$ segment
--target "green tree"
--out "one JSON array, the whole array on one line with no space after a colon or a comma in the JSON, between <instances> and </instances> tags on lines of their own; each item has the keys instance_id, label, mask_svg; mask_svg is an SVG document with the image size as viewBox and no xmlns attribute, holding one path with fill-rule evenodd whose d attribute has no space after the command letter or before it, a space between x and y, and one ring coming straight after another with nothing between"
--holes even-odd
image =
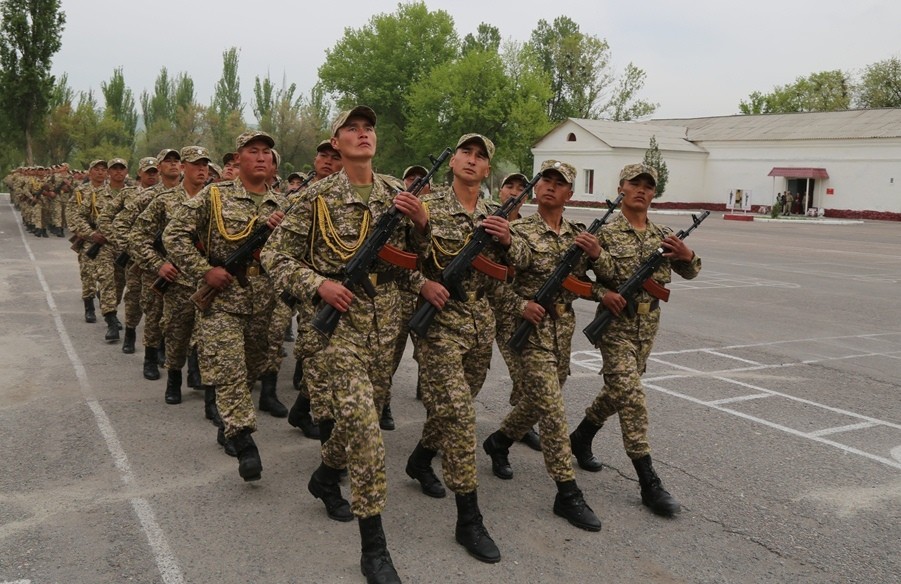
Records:
<instances>
[{"instance_id":1,"label":"green tree","mask_svg":"<svg viewBox=\"0 0 901 584\"><path fill-rule=\"evenodd\" d=\"M120 148L119 156L129 157L134 149L135 137L137 126L138 116L132 91L125 84L123 71L121 67L114 70L109 82L101 82L101 89L105 102L103 114L102 126L105 136L109 143Z\"/></svg>"},{"instance_id":2,"label":"green tree","mask_svg":"<svg viewBox=\"0 0 901 584\"><path fill-rule=\"evenodd\" d=\"M24 148L26 164L33 164L33 138L49 112L51 94L54 84L54 78L50 73L52 57L61 47L61 37L66 19L59 0L3 0L0 4L0 108L3 124L9 131L9 139Z\"/></svg>"},{"instance_id":3,"label":"green tree","mask_svg":"<svg viewBox=\"0 0 901 584\"><path fill-rule=\"evenodd\" d=\"M751 93L747 101L742 100L739 105L740 114L749 114L836 111L848 110L851 104L852 86L849 75L839 70L816 72L806 77L799 77L791 84L775 87L773 91L767 94L756 91Z\"/></svg>"},{"instance_id":4,"label":"green tree","mask_svg":"<svg viewBox=\"0 0 901 584\"><path fill-rule=\"evenodd\" d=\"M213 150L218 153L234 151L234 139L245 130L245 123L243 119L244 104L241 100L240 83L238 72L238 50L235 46L223 52L223 70L221 78L216 85L211 104L206 113L206 121L211 134Z\"/></svg>"},{"instance_id":5,"label":"green tree","mask_svg":"<svg viewBox=\"0 0 901 584\"><path fill-rule=\"evenodd\" d=\"M894 108L901 107L901 60L897 56L868 65L863 72L861 80L857 87L855 100L858 107L867 109L874 108Z\"/></svg>"},{"instance_id":6,"label":"green tree","mask_svg":"<svg viewBox=\"0 0 901 584\"><path fill-rule=\"evenodd\" d=\"M657 178L655 198L661 197L665 191L666 185L668 181L668 171L666 163L664 162L656 140L656 136L653 134L650 140L649 147L645 154L643 162L644 164L653 168L657 171L658 178Z\"/></svg>"},{"instance_id":7,"label":"green tree","mask_svg":"<svg viewBox=\"0 0 901 584\"><path fill-rule=\"evenodd\" d=\"M52 164L70 161L70 156L75 147L75 143L72 133L72 128L75 110L73 104L75 97L74 91L68 86L67 74L62 74L54 85L49 101L50 110L36 142L35 149L38 161L44 164Z\"/></svg>"},{"instance_id":8,"label":"green tree","mask_svg":"<svg viewBox=\"0 0 901 584\"><path fill-rule=\"evenodd\" d=\"M378 158L382 166L403 168L408 161L421 158L423 151L417 145L414 151L404 139L408 116L406 97L409 87L427 76L434 67L452 60L458 55L460 42L450 15L443 10L429 11L423 1L400 5L395 13L374 15L361 29L345 29L344 35L333 48L327 50L325 60L318 72L322 88L332 95L341 109L357 104L365 104L373 108L378 116Z\"/></svg>"},{"instance_id":9,"label":"green tree","mask_svg":"<svg viewBox=\"0 0 901 584\"><path fill-rule=\"evenodd\" d=\"M145 121L149 117L150 123L146 125L144 134L139 142L138 151L155 153L164 148L179 148L190 145L205 145L212 142L206 136L205 118L206 108L196 102L193 79L184 72L180 73L173 79L168 76L168 72L164 68L156 80L154 96L142 95L142 109L150 114L145 113ZM154 102L159 104L154 108Z\"/></svg>"},{"instance_id":10,"label":"green tree","mask_svg":"<svg viewBox=\"0 0 901 584\"><path fill-rule=\"evenodd\" d=\"M618 79L616 87L604 109L613 121L631 121L654 114L659 104L651 103L637 98L636 94L643 88L647 73L630 63L626 67L623 75Z\"/></svg>"},{"instance_id":11,"label":"green tree","mask_svg":"<svg viewBox=\"0 0 901 584\"><path fill-rule=\"evenodd\" d=\"M476 36L471 33L467 34L463 41L462 50L464 54L474 49L498 52L501 44L501 36L498 28L485 23L482 23L478 26Z\"/></svg>"},{"instance_id":12,"label":"green tree","mask_svg":"<svg viewBox=\"0 0 901 584\"><path fill-rule=\"evenodd\" d=\"M153 95L151 96L146 90L141 94L140 101L144 125L148 129L155 124L160 123L171 123L173 117L173 106L172 85L168 75L168 71L166 67L162 67L155 82Z\"/></svg>"}]
</instances>

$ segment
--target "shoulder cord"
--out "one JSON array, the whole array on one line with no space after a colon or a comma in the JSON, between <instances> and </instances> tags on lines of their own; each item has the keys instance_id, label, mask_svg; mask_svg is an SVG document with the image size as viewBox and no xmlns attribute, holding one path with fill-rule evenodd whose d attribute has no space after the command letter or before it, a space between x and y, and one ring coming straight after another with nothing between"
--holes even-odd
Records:
<instances>
[{"instance_id":1,"label":"shoulder cord","mask_svg":"<svg viewBox=\"0 0 901 584\"><path fill-rule=\"evenodd\" d=\"M362 245L369 233L371 218L371 213L367 207L360 229L359 236L356 242L349 244L341 239L332 222L327 204L321 195L314 200L316 218L313 226L318 223L319 230L326 245L343 261L349 260ZM313 237L311 243L310 254L313 259Z\"/></svg>"},{"instance_id":2,"label":"shoulder cord","mask_svg":"<svg viewBox=\"0 0 901 584\"><path fill-rule=\"evenodd\" d=\"M459 254L462 250L469 242L472 236L472 232L468 235L462 245L457 249L453 251L450 251L442 246L432 232L431 239L432 245L443 255L452 258ZM435 265L439 270L443 270L445 266L438 261L438 255L433 251L431 255ZM428 205L427 201L422 203L425 208L427 213L429 213Z\"/></svg>"},{"instance_id":3,"label":"shoulder cord","mask_svg":"<svg viewBox=\"0 0 901 584\"><path fill-rule=\"evenodd\" d=\"M206 249L211 251L211 238L213 218L215 218L217 230L221 237L229 242L234 242L245 238L252 232L259 215L254 215L248 222L244 229L235 234L229 234L225 227L222 214L222 207L221 194L217 186L210 187L210 196L212 208L210 220L208 228L208 236Z\"/></svg>"}]
</instances>

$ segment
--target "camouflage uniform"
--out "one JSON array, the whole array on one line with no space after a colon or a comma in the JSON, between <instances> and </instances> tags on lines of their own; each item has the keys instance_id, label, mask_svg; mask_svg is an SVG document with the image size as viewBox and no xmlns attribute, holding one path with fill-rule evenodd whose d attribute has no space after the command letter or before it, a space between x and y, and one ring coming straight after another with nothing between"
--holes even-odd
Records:
<instances>
[{"instance_id":1,"label":"camouflage uniform","mask_svg":"<svg viewBox=\"0 0 901 584\"><path fill-rule=\"evenodd\" d=\"M101 215L100 223L110 226L110 232L105 234L115 246L117 254L126 253L130 255L128 236L130 225L120 221L119 217L128 202L133 200L144 190L138 186L126 186L120 191L120 195L105 207ZM134 265L132 259L124 269L125 277L125 291L123 296L124 310L124 321L125 327L133 329L137 327L143 315L140 303L142 290L141 277L138 271L131 269Z\"/></svg>"},{"instance_id":2,"label":"camouflage uniform","mask_svg":"<svg viewBox=\"0 0 901 584\"><path fill-rule=\"evenodd\" d=\"M499 281L472 269L462 284L470 300L462 302L451 299L436 316L425 337L418 341L422 398L427 414L421 441L422 446L430 450L443 452L443 474L448 487L457 494L472 493L477 487L475 456L476 440L474 398L482 387L490 364L495 332L495 317L488 298ZM493 211L480 198L472 215L463 208L451 188L437 189L422 198L427 207L433 244L430 256L423 261L423 271L429 279L440 281L441 271L465 245L477 225ZM497 246L489 246L482 253L499 262L502 251ZM514 240L513 246L523 245Z\"/></svg>"},{"instance_id":3,"label":"camouflage uniform","mask_svg":"<svg viewBox=\"0 0 901 584\"><path fill-rule=\"evenodd\" d=\"M79 211L85 200L90 200L95 189L89 181L76 187L67 204L66 215L68 219L70 228L74 233L76 237L83 238L94 230L93 223L83 224L84 219L79 218ZM74 245L78 256L79 270L81 282L83 299L93 298L98 289L96 278L96 273L93 262L84 254L90 244L82 240L78 240Z\"/></svg>"},{"instance_id":4,"label":"camouflage uniform","mask_svg":"<svg viewBox=\"0 0 901 584\"><path fill-rule=\"evenodd\" d=\"M586 410L586 418L596 426L601 426L608 417L618 413L626 453L634 461L650 453L648 438L648 417L643 388L640 379L646 368L646 363L658 330L660 314L658 302L643 290L636 301L649 307L649 313L630 315L624 312L608 326L598 344L603 360L604 387L594 401ZM645 232L636 231L624 216L618 215L599 231L599 240L605 251L598 260L608 262L599 270L600 298L608 289L616 291L634 272L660 245L661 240L672 232L669 228L657 225L648 220ZM662 285L671 282L671 270L688 280L696 277L701 268L701 260L696 254L691 261L664 261L652 277L656 282ZM597 310L604 310L602 303Z\"/></svg>"},{"instance_id":5,"label":"camouflage uniform","mask_svg":"<svg viewBox=\"0 0 901 584\"><path fill-rule=\"evenodd\" d=\"M158 326L165 339L166 353L165 368L169 370L180 369L185 365L195 324L195 307L190 297L196 289L196 281L188 277L184 271L180 271L174 281L170 283L162 299L151 289L161 267L170 260L159 251L155 245L156 236L162 232L179 205L190 198L181 184L171 190L163 190L149 201L146 207L135 219L130 238L131 248L135 253L135 258L142 269L146 293L155 297L155 302L161 305L161 318Z\"/></svg>"},{"instance_id":6,"label":"camouflage uniform","mask_svg":"<svg viewBox=\"0 0 901 584\"><path fill-rule=\"evenodd\" d=\"M361 290L354 290L355 299L327 343L322 337L314 344L315 334L303 325L297 336L304 355L303 367L315 415L322 420L324 412L336 422L331 435L322 445L322 463L333 469L349 468L352 495L351 510L358 517L365 518L380 514L385 505L387 488L383 444L378 420L376 384L393 352L393 345L386 345L384 339L396 333L397 305L378 296L378 300L370 298ZM345 172L341 171L314 184L301 194L301 201L285 219L264 248L261 260L274 277L277 289L284 289L301 299L301 306L314 298L320 285L327 279L342 281L342 268L353 254L353 242L365 240L361 228L370 214L373 225L391 204L392 189L402 190L403 186L391 177L375 175L372 190L367 203L362 200L349 181ZM381 282L400 277L409 289L418 291L424 281L421 276L380 262L376 266ZM390 241L399 248L413 248L423 254L429 242L411 229L399 228ZM375 287L380 296L385 289L385 283Z\"/></svg>"},{"instance_id":7,"label":"camouflage uniform","mask_svg":"<svg viewBox=\"0 0 901 584\"><path fill-rule=\"evenodd\" d=\"M537 421L541 433L542 449L547 470L552 479L559 482L575 480L562 393L562 387L570 373L571 341L575 325L575 317L572 305L576 295L562 288L552 309L535 328L521 354L516 354L505 346L518 324L518 318L506 332L506 337L498 339L498 345L509 353L511 370L515 370L519 378L518 395L510 397L514 408L505 418L500 427L501 432L512 440L519 440ZM559 234L548 226L539 213L511 224L511 234L525 242L526 254L515 258L516 276L512 286L501 286L496 297L500 312L507 315L520 315L556 267L583 227L562 219ZM583 260L572 272L573 276L582 277L589 265L583 254Z\"/></svg>"},{"instance_id":8,"label":"camouflage uniform","mask_svg":"<svg viewBox=\"0 0 901 584\"><path fill-rule=\"evenodd\" d=\"M243 430L256 431L256 417L249 390L265 365L267 332L274 301L271 279L261 270L258 262L253 260L248 263L243 274L217 295L207 310L197 312L196 327L199 362L205 384L215 386L217 407L223 421L225 436L232 439ZM219 220L230 238L249 227L250 232L265 224L270 214L281 207L281 199L271 191L265 192L259 205L246 190L240 179L207 185L200 193L177 206L164 231L163 242L172 262L192 281L203 282L204 275L214 266L219 265L242 244L245 238L229 241L219 229ZM205 255L198 250L192 238L196 233L205 248ZM217 193L221 207L217 208Z\"/></svg>"},{"instance_id":9,"label":"camouflage uniform","mask_svg":"<svg viewBox=\"0 0 901 584\"><path fill-rule=\"evenodd\" d=\"M99 219L107 205L114 203L120 192L112 190L107 184L85 192L80 204L74 207L75 216L71 218L73 231L84 239L89 241L92 233L97 230L109 239L108 243L103 245L94 260L87 259L94 268L100 295L100 308L102 314L115 313L125 286L124 271L116 266L114 262L117 252L112 237L111 217L104 223ZM85 248L89 248L92 244L85 242Z\"/></svg>"}]
</instances>

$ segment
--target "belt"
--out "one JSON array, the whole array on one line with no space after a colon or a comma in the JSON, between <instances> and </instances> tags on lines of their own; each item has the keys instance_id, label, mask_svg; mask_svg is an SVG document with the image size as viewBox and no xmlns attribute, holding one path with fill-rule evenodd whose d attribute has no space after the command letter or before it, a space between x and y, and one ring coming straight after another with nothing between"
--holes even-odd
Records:
<instances>
[{"instance_id":1,"label":"belt","mask_svg":"<svg viewBox=\"0 0 901 584\"><path fill-rule=\"evenodd\" d=\"M390 283L396 281L396 275L389 272L380 272L376 273L370 273L369 276L370 282L375 286L379 286Z\"/></svg>"},{"instance_id":2,"label":"belt","mask_svg":"<svg viewBox=\"0 0 901 584\"><path fill-rule=\"evenodd\" d=\"M551 317L556 319L565 314L569 312L572 307L572 303L556 303L551 305L552 312Z\"/></svg>"},{"instance_id":3,"label":"belt","mask_svg":"<svg viewBox=\"0 0 901 584\"><path fill-rule=\"evenodd\" d=\"M469 292L466 293L466 298L463 302L469 303L481 300L485 297L485 292L481 289Z\"/></svg>"},{"instance_id":4,"label":"belt","mask_svg":"<svg viewBox=\"0 0 901 584\"><path fill-rule=\"evenodd\" d=\"M647 315L659 308L659 299L655 299L649 302L644 302L636 303L636 314L641 315Z\"/></svg>"},{"instance_id":5,"label":"belt","mask_svg":"<svg viewBox=\"0 0 901 584\"><path fill-rule=\"evenodd\" d=\"M244 271L247 276L259 276L263 271L262 267L259 262L255 261L250 261L247 265Z\"/></svg>"}]
</instances>

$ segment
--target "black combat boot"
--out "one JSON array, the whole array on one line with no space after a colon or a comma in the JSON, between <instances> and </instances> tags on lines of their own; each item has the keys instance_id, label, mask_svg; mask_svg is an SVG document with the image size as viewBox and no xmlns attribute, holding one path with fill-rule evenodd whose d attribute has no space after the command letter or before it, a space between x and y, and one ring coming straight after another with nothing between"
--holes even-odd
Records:
<instances>
[{"instance_id":1,"label":"black combat boot","mask_svg":"<svg viewBox=\"0 0 901 584\"><path fill-rule=\"evenodd\" d=\"M361 572L366 578L367 584L400 584L401 582L393 565L387 546L380 515L358 519L361 541L362 554L361 559Z\"/></svg>"},{"instance_id":2,"label":"black combat boot","mask_svg":"<svg viewBox=\"0 0 901 584\"><path fill-rule=\"evenodd\" d=\"M160 339L160 344L157 350L156 360L159 367L165 367L166 358L165 339L164 337Z\"/></svg>"},{"instance_id":3,"label":"black combat boot","mask_svg":"<svg viewBox=\"0 0 901 584\"><path fill-rule=\"evenodd\" d=\"M470 493L455 495L458 514L455 533L455 540L464 547L470 555L485 563L496 563L500 561L500 553L495 543L484 526L483 519L478 506L477 493L474 491Z\"/></svg>"},{"instance_id":4,"label":"black combat boot","mask_svg":"<svg viewBox=\"0 0 901 584\"><path fill-rule=\"evenodd\" d=\"M212 386L202 386L204 393L204 416L216 426L222 426L222 421L217 408L216 401L215 388Z\"/></svg>"},{"instance_id":5,"label":"black combat boot","mask_svg":"<svg viewBox=\"0 0 901 584\"><path fill-rule=\"evenodd\" d=\"M57 237L64 237L64 232L63 227L59 226L55 226L51 228L51 230Z\"/></svg>"},{"instance_id":6,"label":"black combat boot","mask_svg":"<svg viewBox=\"0 0 901 584\"><path fill-rule=\"evenodd\" d=\"M295 366L294 371L292 377L292 384L295 390L300 390L303 377L303 372L302 361L298 359L295 362Z\"/></svg>"},{"instance_id":7,"label":"black combat boot","mask_svg":"<svg viewBox=\"0 0 901 584\"><path fill-rule=\"evenodd\" d=\"M299 393L288 415L288 423L292 426L300 429L305 437L313 439L320 439L320 433L319 425L314 422L310 413L310 400Z\"/></svg>"},{"instance_id":8,"label":"black combat boot","mask_svg":"<svg viewBox=\"0 0 901 584\"><path fill-rule=\"evenodd\" d=\"M85 311L85 323L96 323L96 317L94 303L94 298L92 295L91 297L83 299Z\"/></svg>"},{"instance_id":9,"label":"black combat boot","mask_svg":"<svg viewBox=\"0 0 901 584\"><path fill-rule=\"evenodd\" d=\"M246 482L260 480L261 476L262 466L260 455L257 447L251 435L251 430L247 429L242 429L238 434L231 438L231 442L236 451L239 464L239 474Z\"/></svg>"},{"instance_id":10,"label":"black combat boot","mask_svg":"<svg viewBox=\"0 0 901 584\"><path fill-rule=\"evenodd\" d=\"M314 497L323 501L329 518L341 522L348 522L353 520L354 516L351 511L348 501L343 498L338 482L340 477L340 471L322 463L312 475L307 487Z\"/></svg>"},{"instance_id":11,"label":"black combat boot","mask_svg":"<svg viewBox=\"0 0 901 584\"><path fill-rule=\"evenodd\" d=\"M601 522L584 500L582 492L577 486L575 480L556 482L558 490L553 506L553 510L555 514L565 519L573 525L584 530L595 532L601 530L602 526Z\"/></svg>"},{"instance_id":12,"label":"black combat boot","mask_svg":"<svg viewBox=\"0 0 901 584\"><path fill-rule=\"evenodd\" d=\"M261 411L268 412L274 417L283 418L288 415L288 410L286 406L279 401L276 394L277 378L277 372L264 374L261 378L261 393L259 403L259 408Z\"/></svg>"},{"instance_id":13,"label":"black combat boot","mask_svg":"<svg viewBox=\"0 0 901 584\"><path fill-rule=\"evenodd\" d=\"M592 454L592 440L601 427L594 424L585 417L570 435L570 440L572 452L577 459L579 467L590 472L599 472L602 468L602 463Z\"/></svg>"},{"instance_id":14,"label":"black combat boot","mask_svg":"<svg viewBox=\"0 0 901 584\"><path fill-rule=\"evenodd\" d=\"M237 457L237 452L234 445L231 440L226 438L224 432L224 424L218 427L217 434L217 443L223 446L225 453L229 456L233 457Z\"/></svg>"},{"instance_id":15,"label":"black combat boot","mask_svg":"<svg viewBox=\"0 0 901 584\"><path fill-rule=\"evenodd\" d=\"M119 330L117 326L117 321L115 312L110 312L103 315L108 327L107 331L105 335L105 340L110 343L118 341L120 339Z\"/></svg>"},{"instance_id":16,"label":"black combat boot","mask_svg":"<svg viewBox=\"0 0 901 584\"><path fill-rule=\"evenodd\" d=\"M39 228L36 234L39 237L48 238L49 236L46 228Z\"/></svg>"},{"instance_id":17,"label":"black combat boot","mask_svg":"<svg viewBox=\"0 0 901 584\"><path fill-rule=\"evenodd\" d=\"M182 373L180 369L167 369L167 382L165 392L165 403L172 405L180 404L182 400L182 394L181 390L182 380Z\"/></svg>"},{"instance_id":18,"label":"black combat boot","mask_svg":"<svg viewBox=\"0 0 901 584\"><path fill-rule=\"evenodd\" d=\"M527 446L533 450L540 452L542 449L540 441L540 436L533 427L529 429L523 437L519 441Z\"/></svg>"},{"instance_id":19,"label":"black combat boot","mask_svg":"<svg viewBox=\"0 0 901 584\"><path fill-rule=\"evenodd\" d=\"M198 360L197 350L194 347L189 354L187 360L187 386L193 389L203 389Z\"/></svg>"},{"instance_id":20,"label":"black combat boot","mask_svg":"<svg viewBox=\"0 0 901 584\"><path fill-rule=\"evenodd\" d=\"M641 492L642 503L650 509L653 513L661 516L670 517L682 510L679 502L663 488L662 483L653 468L650 455L646 455L632 462L638 475Z\"/></svg>"},{"instance_id":21,"label":"black combat boot","mask_svg":"<svg viewBox=\"0 0 901 584\"><path fill-rule=\"evenodd\" d=\"M390 406L390 403L386 403L383 407L381 413L379 421L379 425L381 429L387 431L391 431L395 430L396 426L392 413Z\"/></svg>"},{"instance_id":22,"label":"black combat boot","mask_svg":"<svg viewBox=\"0 0 901 584\"><path fill-rule=\"evenodd\" d=\"M508 480L513 479L513 471L508 458L510 446L513 444L514 440L508 437L499 430L492 434L484 441L483 446L486 453L491 457L493 474L501 479Z\"/></svg>"},{"instance_id":23,"label":"black combat boot","mask_svg":"<svg viewBox=\"0 0 901 584\"><path fill-rule=\"evenodd\" d=\"M143 377L148 380L157 380L160 378L160 374L157 362L157 357L158 349L154 347L145 347L145 354L143 364Z\"/></svg>"},{"instance_id":24,"label":"black combat boot","mask_svg":"<svg viewBox=\"0 0 901 584\"><path fill-rule=\"evenodd\" d=\"M130 327L126 327L124 331L124 336L122 348L122 352L128 354L133 354L135 351L136 331L135 328Z\"/></svg>"},{"instance_id":25,"label":"black combat boot","mask_svg":"<svg viewBox=\"0 0 901 584\"><path fill-rule=\"evenodd\" d=\"M424 447L421 441L420 441L408 459L405 471L408 476L413 479L419 481L423 493L428 496L435 498L444 498L447 492L432 469L431 462L437 452Z\"/></svg>"}]
</instances>

